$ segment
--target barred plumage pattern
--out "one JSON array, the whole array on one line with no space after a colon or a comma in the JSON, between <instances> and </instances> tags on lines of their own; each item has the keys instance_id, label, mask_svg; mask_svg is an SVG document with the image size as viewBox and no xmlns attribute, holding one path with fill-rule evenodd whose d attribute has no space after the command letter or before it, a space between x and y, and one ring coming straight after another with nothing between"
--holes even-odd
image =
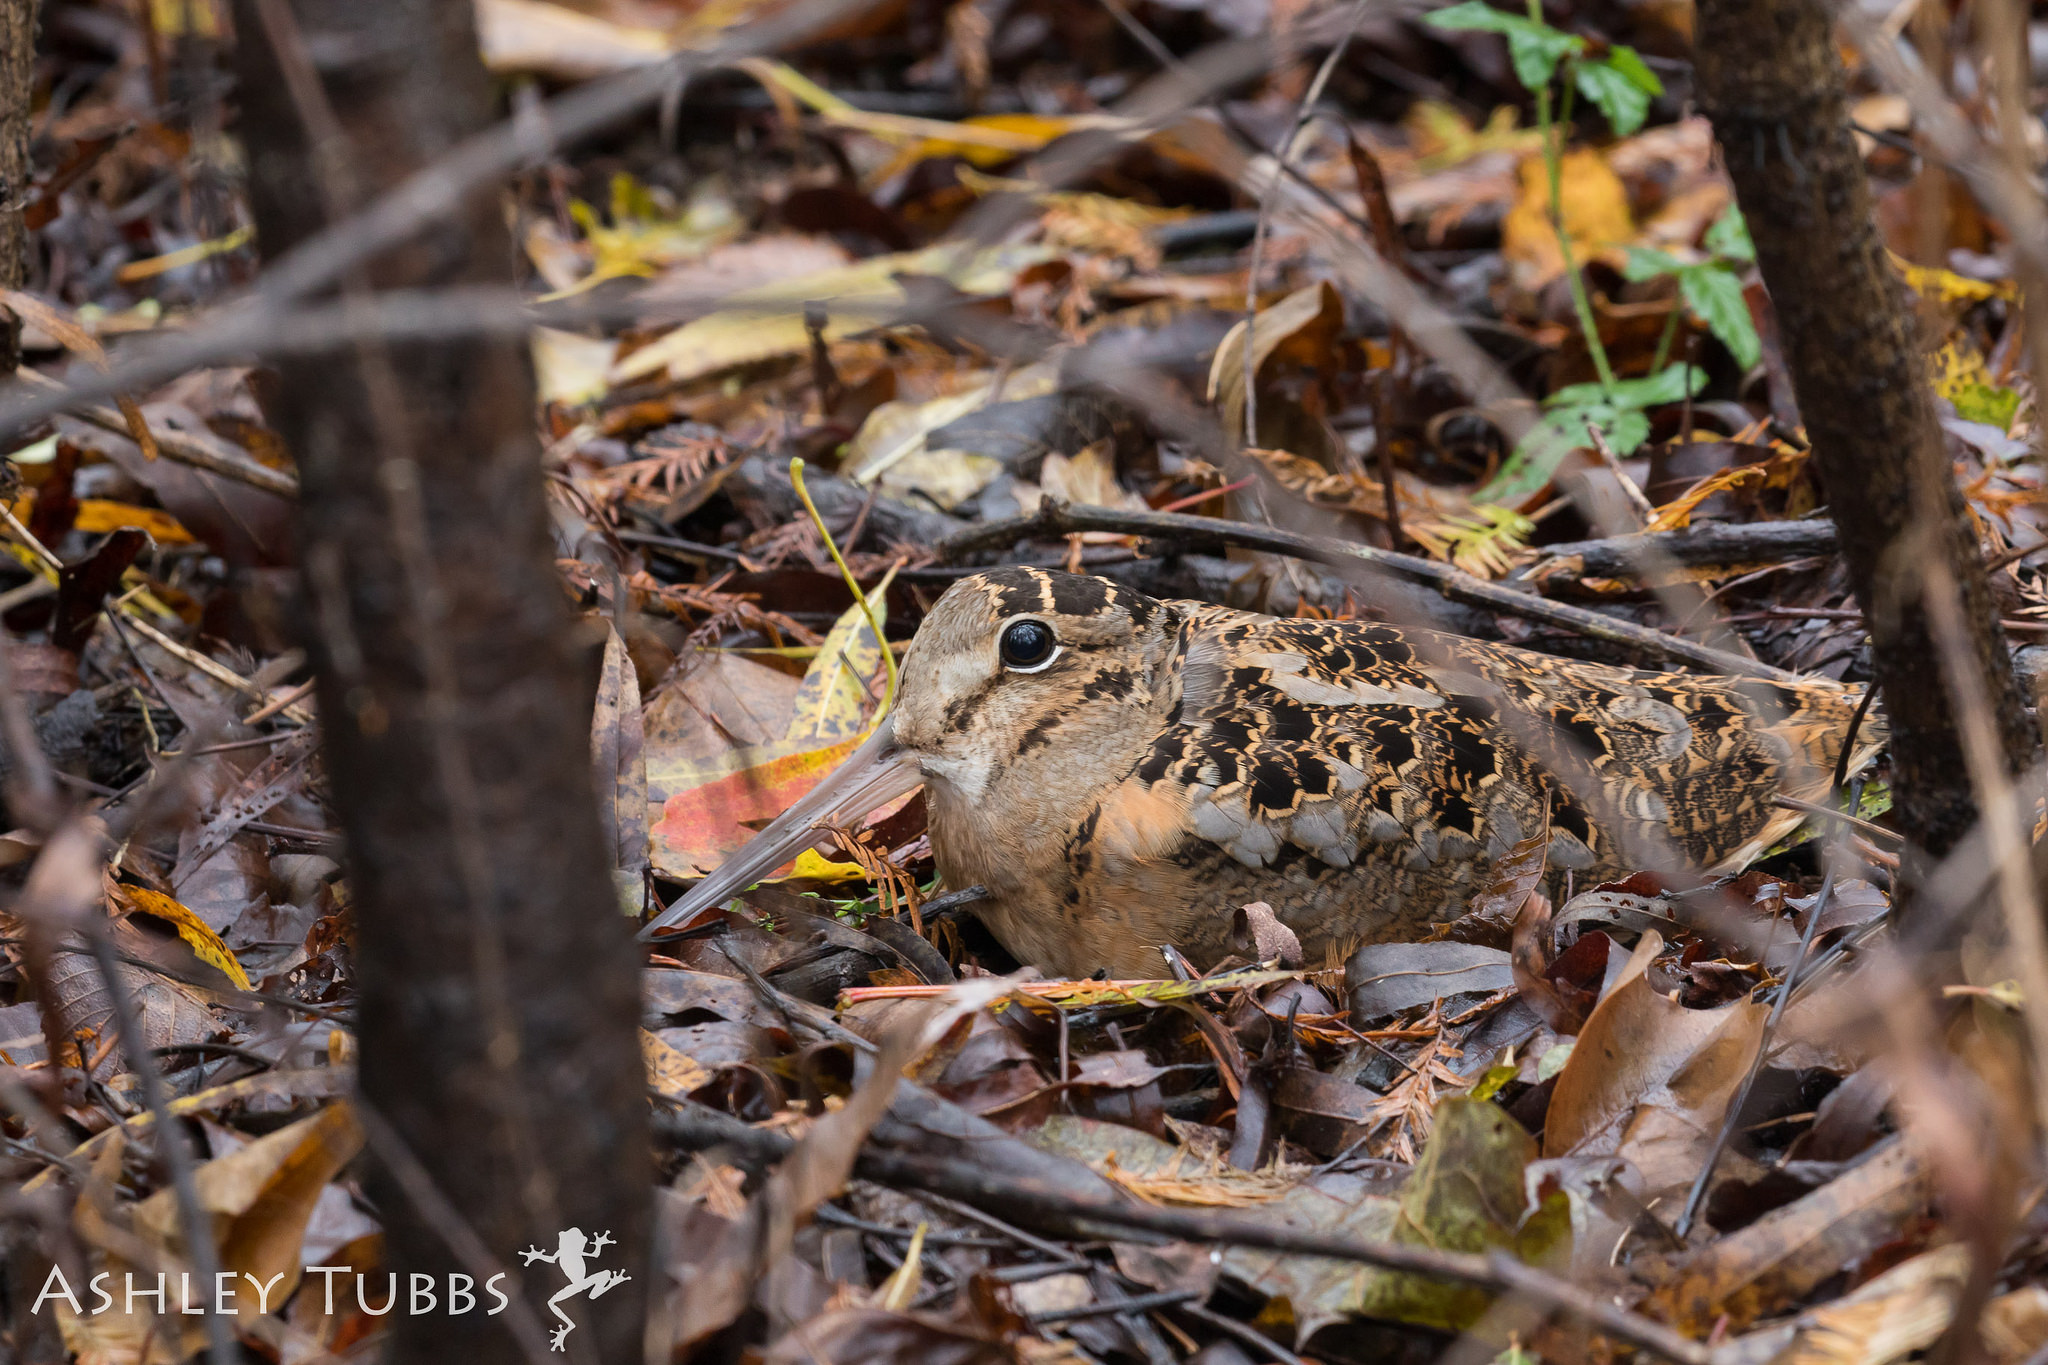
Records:
<instances>
[{"instance_id":1,"label":"barred plumage pattern","mask_svg":"<svg viewBox=\"0 0 2048 1365\"><path fill-rule=\"evenodd\" d=\"M1013 567L961 579L935 606L905 657L896 733L926 771L933 849L948 886L988 885L980 914L1018 958L1060 974L1158 975L1159 944L1172 943L1203 967L1225 953L1234 909L1264 899L1299 934L1312 961L1336 957L1357 942L1412 937L1458 912L1508 847L1547 826L1552 867L1588 880L1642 868L1712 872L1740 865L1789 831L1800 817L1772 804L1778 793L1810 798L1824 793L1860 691L1822 680L1795 685L1604 666L1378 623L1271 618L1200 603L1158 601L1098 578ZM1061 652L1038 672L1005 670L996 645L1003 629L1026 616L1052 626ZM1882 720L1869 716L1858 736L1859 762L1883 742Z\"/></svg>"}]
</instances>

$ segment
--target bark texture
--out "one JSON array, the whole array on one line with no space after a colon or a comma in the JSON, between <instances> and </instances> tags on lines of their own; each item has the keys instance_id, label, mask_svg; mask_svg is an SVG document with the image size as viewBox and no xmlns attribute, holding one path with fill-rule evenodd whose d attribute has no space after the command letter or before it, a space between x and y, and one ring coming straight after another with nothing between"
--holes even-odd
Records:
<instances>
[{"instance_id":1,"label":"bark texture","mask_svg":"<svg viewBox=\"0 0 2048 1365\"><path fill-rule=\"evenodd\" d=\"M547 528L528 361L518 341L496 338L354 349L282 363L273 417L297 456L303 485L304 635L316 665L326 759L347 838L358 931L362 1093L536 1307L564 1288L563 1266L520 1263L528 1245L553 1253L565 1229L614 1239L585 1268L632 1275L601 1298L572 1298L567 1361L640 1359L652 1170L638 1041L638 961L612 894L592 789L588 696ZM260 249L272 259L347 210L417 171L493 118L469 5L438 0L242 0L236 7L241 123ZM424 288L510 281L511 246L495 195L483 192L457 215L375 263L351 288ZM390 1360L436 1364L516 1358L505 1316L392 1315ZM450 1252L447 1232L386 1174L378 1191L393 1269L474 1273Z\"/></svg>"},{"instance_id":2,"label":"bark texture","mask_svg":"<svg viewBox=\"0 0 2048 1365\"><path fill-rule=\"evenodd\" d=\"M1699 96L1712 121L1774 305L1790 370L1855 590L1872 630L1874 672L1891 721L1895 809L1916 857L1945 855L1977 819L1953 701L1929 625L1923 581L1927 565L1945 563L1961 601L1962 622L2014 772L2026 768L2036 743L1990 599L1980 553L1947 457L1903 300L1873 217L1870 187L1852 137L1828 8L1821 0L1700 0L1694 49Z\"/></svg>"},{"instance_id":3,"label":"bark texture","mask_svg":"<svg viewBox=\"0 0 2048 1365\"><path fill-rule=\"evenodd\" d=\"M30 149L35 63L35 38L38 8L34 0L7 0L0 4L0 288L22 289L29 280L28 239L22 207L33 176ZM0 311L0 374L11 374L20 363L20 320Z\"/></svg>"}]
</instances>

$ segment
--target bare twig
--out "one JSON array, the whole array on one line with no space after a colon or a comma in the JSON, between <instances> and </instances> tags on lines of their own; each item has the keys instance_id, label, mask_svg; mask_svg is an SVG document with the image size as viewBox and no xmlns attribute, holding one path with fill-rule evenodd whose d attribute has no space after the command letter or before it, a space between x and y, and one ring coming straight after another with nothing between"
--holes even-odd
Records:
<instances>
[{"instance_id":1,"label":"bare twig","mask_svg":"<svg viewBox=\"0 0 2048 1365\"><path fill-rule=\"evenodd\" d=\"M1256 1216L1140 1205L1109 1200L1082 1199L1042 1187L1043 1183L953 1159L878 1150L870 1145L856 1163L856 1173L877 1182L931 1192L989 1211L1030 1219L1054 1218L1074 1224L1132 1229L1180 1239L1326 1257L1522 1294L1547 1309L1579 1319L1611 1336L1685 1365L1711 1365L1711 1353L1666 1327L1629 1313L1595 1294L1499 1253L1487 1256L1443 1252L1427 1247L1308 1232ZM779 1160L793 1150L794 1140L694 1104L684 1107L689 1119L661 1125L659 1131L678 1144L721 1145L755 1163Z\"/></svg>"},{"instance_id":2,"label":"bare twig","mask_svg":"<svg viewBox=\"0 0 2048 1365\"><path fill-rule=\"evenodd\" d=\"M299 483L293 474L271 468L239 454L224 444L169 430L157 430L152 433L156 451L168 459L281 496L296 497ZM67 410L82 420L117 435L132 436L132 428L126 416L115 406L85 401L71 402L71 389L41 373L24 367L16 372L17 377L31 387L66 397Z\"/></svg>"},{"instance_id":3,"label":"bare twig","mask_svg":"<svg viewBox=\"0 0 2048 1365\"><path fill-rule=\"evenodd\" d=\"M1275 193L1291 169L1330 77L1348 49L1359 24L1374 0L1354 0L1343 34L1327 54L1302 99L1295 119L1273 154L1278 170L1261 195L1247 273L1242 324L1241 360L1244 397L1242 438L1247 446L1257 446L1254 333L1257 318L1259 282Z\"/></svg>"},{"instance_id":4,"label":"bare twig","mask_svg":"<svg viewBox=\"0 0 2048 1365\"><path fill-rule=\"evenodd\" d=\"M1364 545L1240 522L1181 514L1126 512L1091 506L1072 506L1048 497L1034 516L983 525L943 541L933 548L942 561L1025 538L1059 536L1080 531L1103 531L1149 536L1183 545L1223 543L1283 554L1328 565L1367 566L1432 588L1448 599L1552 625L1625 646L1651 658L1690 665L1723 674L1795 682L1797 675L1736 655L1585 609L1557 603L1480 579L1461 570L1428 559Z\"/></svg>"}]
</instances>

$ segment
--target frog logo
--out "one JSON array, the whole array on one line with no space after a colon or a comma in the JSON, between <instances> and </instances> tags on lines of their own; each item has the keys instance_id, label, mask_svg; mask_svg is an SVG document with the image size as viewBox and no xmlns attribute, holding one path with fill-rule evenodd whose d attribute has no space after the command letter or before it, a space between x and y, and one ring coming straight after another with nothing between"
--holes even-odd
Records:
<instances>
[{"instance_id":1,"label":"frog logo","mask_svg":"<svg viewBox=\"0 0 2048 1365\"><path fill-rule=\"evenodd\" d=\"M562 1301L586 1294L593 1300L631 1278L621 1270L586 1270L586 1258L593 1258L613 1242L609 1232L600 1233L592 1242L580 1228L571 1228L559 1232L556 1250L550 1252L531 1247L521 1253L525 1265L530 1267L538 1260L556 1265L568 1279L568 1285L548 1300L547 1306L562 1325L553 1331L550 1341L552 1351L563 1352L566 1338L575 1329L575 1323L562 1308Z\"/></svg>"}]
</instances>

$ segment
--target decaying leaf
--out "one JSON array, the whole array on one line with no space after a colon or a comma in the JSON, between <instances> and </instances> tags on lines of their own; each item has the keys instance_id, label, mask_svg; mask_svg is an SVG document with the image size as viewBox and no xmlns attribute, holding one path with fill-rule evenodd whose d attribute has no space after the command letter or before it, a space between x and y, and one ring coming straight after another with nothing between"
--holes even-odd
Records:
<instances>
[{"instance_id":1,"label":"decaying leaf","mask_svg":"<svg viewBox=\"0 0 2048 1365\"><path fill-rule=\"evenodd\" d=\"M1690 1010L1653 990L1644 974L1662 947L1661 935L1647 931L1632 957L1587 1020L1553 1093L1544 1132L1544 1156L1619 1155L1639 1167L1650 1195L1690 1182L1714 1139L1733 1094L1753 1057L1769 1007L1749 999L1714 1010Z\"/></svg>"},{"instance_id":2,"label":"decaying leaf","mask_svg":"<svg viewBox=\"0 0 2048 1365\"><path fill-rule=\"evenodd\" d=\"M1261 1214L1303 1229L1466 1252L1504 1250L1539 1265L1570 1257L1570 1220L1566 1197L1555 1193L1534 1209L1529 1206L1522 1173L1537 1154L1535 1141L1498 1107L1482 1100L1448 1099L1439 1106L1436 1127L1398 1197L1347 1193L1343 1177L1318 1176L1261 1209ZM1351 1263L1240 1248L1225 1252L1223 1272L1260 1292L1285 1301L1299 1343L1324 1324L1352 1315L1384 1318L1455 1331L1469 1327L1485 1309L1490 1296L1471 1286L1449 1285Z\"/></svg>"},{"instance_id":3,"label":"decaying leaf","mask_svg":"<svg viewBox=\"0 0 2048 1365\"><path fill-rule=\"evenodd\" d=\"M638 679L622 638L614 628L607 634L592 722L592 749L601 820L613 855L613 867L623 907L630 913L638 913L643 895L642 881L648 864L648 804L644 725Z\"/></svg>"}]
</instances>

